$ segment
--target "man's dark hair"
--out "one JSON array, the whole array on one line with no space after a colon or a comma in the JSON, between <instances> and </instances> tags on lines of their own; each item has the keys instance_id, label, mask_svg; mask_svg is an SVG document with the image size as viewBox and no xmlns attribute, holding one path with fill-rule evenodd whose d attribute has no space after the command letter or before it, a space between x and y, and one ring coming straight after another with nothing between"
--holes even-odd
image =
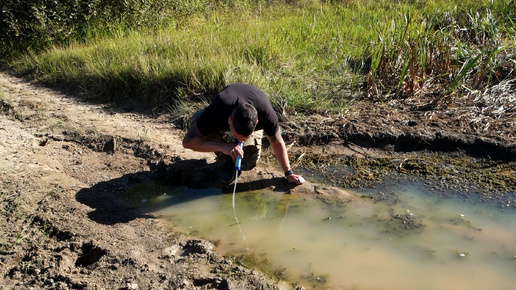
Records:
<instances>
[{"instance_id":1,"label":"man's dark hair","mask_svg":"<svg viewBox=\"0 0 516 290\"><path fill-rule=\"evenodd\" d=\"M258 118L258 114L256 108L250 104L246 103L238 105L233 111L232 116L232 124L234 128L237 133L243 136L250 136L254 132L257 122Z\"/></svg>"}]
</instances>

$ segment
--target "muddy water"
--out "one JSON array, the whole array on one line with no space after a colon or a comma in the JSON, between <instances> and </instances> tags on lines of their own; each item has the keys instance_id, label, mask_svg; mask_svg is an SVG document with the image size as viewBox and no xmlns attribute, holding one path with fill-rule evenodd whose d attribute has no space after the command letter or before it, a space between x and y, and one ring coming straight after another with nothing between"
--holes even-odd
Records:
<instances>
[{"instance_id":1,"label":"muddy water","mask_svg":"<svg viewBox=\"0 0 516 290\"><path fill-rule=\"evenodd\" d=\"M458 198L444 198L434 194L429 194L417 185L397 185L380 191L360 192L357 196L382 196L382 201L374 201L366 197L347 203L335 200L275 193L255 192L236 193L236 211L243 233L236 224L233 212L231 194L223 194L217 189L194 190L177 188L165 190L159 197L145 202L154 209L154 213L171 223L175 228L195 237L216 241L218 251L225 255L235 255L235 259L247 265L260 267L264 271L274 272L299 282L300 287L325 289L516 289L516 208L508 206L504 209L484 203Z\"/></svg>"}]
</instances>

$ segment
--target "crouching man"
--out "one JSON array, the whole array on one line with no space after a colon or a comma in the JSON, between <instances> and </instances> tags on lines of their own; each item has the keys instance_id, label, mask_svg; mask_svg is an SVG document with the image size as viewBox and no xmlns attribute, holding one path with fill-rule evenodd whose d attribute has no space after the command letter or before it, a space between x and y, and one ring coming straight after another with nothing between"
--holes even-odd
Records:
<instances>
[{"instance_id":1,"label":"crouching man","mask_svg":"<svg viewBox=\"0 0 516 290\"><path fill-rule=\"evenodd\" d=\"M235 83L227 86L217 95L208 107L196 113L191 117L187 133L183 140L183 147L189 149L201 152L216 152L217 158L224 161L220 177L223 187L228 185L235 179L235 167L234 163L237 156L241 157L241 169L245 171L253 169L261 155L261 143L264 132L271 145L273 152L285 174L286 179L290 182L298 185L306 182L303 177L294 173L291 168L285 144L281 134L278 118L267 96L255 86L247 84ZM243 144L243 148L238 146L237 141Z\"/></svg>"}]
</instances>

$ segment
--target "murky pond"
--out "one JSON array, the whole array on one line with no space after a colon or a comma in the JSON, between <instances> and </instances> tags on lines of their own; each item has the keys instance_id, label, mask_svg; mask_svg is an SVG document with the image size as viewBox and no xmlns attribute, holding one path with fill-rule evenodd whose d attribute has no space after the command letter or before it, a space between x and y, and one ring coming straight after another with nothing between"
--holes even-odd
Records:
<instances>
[{"instance_id":1,"label":"murky pond","mask_svg":"<svg viewBox=\"0 0 516 290\"><path fill-rule=\"evenodd\" d=\"M236 194L235 205L240 227L236 224L232 204L232 194L223 194L218 188L199 190L181 188L158 189L164 192L160 196L144 201L153 211L179 230L191 236L216 241L218 253L235 256L235 260L250 266L261 266L263 270L291 278L306 288L331 289L516 289L516 209L511 205L503 208L465 198L441 197L437 194L430 194L418 184L397 185L370 192L357 192L355 201L345 202L328 198L309 197L275 192L241 192ZM367 196L382 196L381 200L372 200Z\"/></svg>"}]
</instances>

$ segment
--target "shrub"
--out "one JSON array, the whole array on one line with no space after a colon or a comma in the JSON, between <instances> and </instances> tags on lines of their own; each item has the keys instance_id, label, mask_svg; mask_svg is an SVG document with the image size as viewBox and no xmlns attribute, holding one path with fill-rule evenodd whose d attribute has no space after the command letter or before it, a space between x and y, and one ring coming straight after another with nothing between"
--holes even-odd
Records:
<instances>
[{"instance_id":1,"label":"shrub","mask_svg":"<svg viewBox=\"0 0 516 290\"><path fill-rule=\"evenodd\" d=\"M156 27L165 23L170 22L172 15L169 10L173 0L127 0L123 1L113 0L2 0L0 4L0 56L11 56L18 52L26 52L27 50L38 51L53 45L65 45L73 41L105 34L119 33L121 28L127 30L142 27Z\"/></svg>"}]
</instances>

